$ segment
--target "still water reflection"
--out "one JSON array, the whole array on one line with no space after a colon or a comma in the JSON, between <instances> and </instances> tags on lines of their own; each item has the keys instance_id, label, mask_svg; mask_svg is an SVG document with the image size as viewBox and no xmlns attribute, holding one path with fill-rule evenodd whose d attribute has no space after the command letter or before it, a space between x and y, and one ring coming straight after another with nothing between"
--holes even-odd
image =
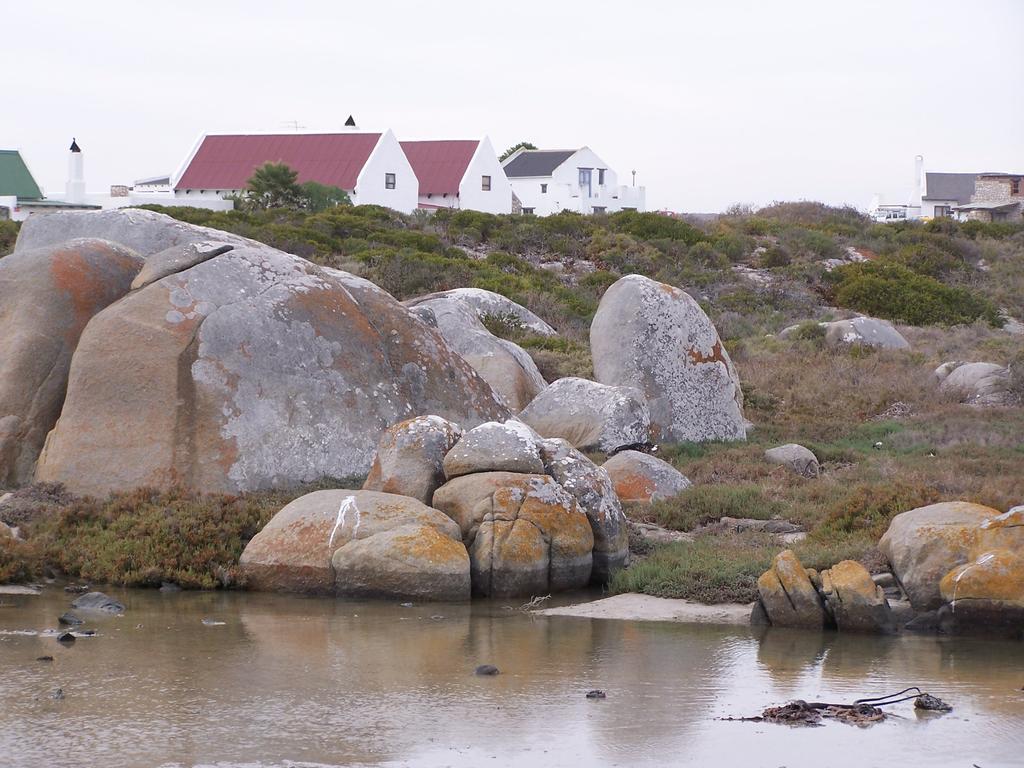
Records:
<instances>
[{"instance_id":1,"label":"still water reflection","mask_svg":"<svg viewBox=\"0 0 1024 768\"><path fill-rule=\"evenodd\" d=\"M471 606L374 604L234 593L109 592L129 606L125 616L92 621L99 634L64 648L50 635L29 633L55 629L69 597L54 586L38 596L0 596L0 765L217 766L367 765L380 766L870 766L1023 766L1024 757L1024 647L1020 643L923 637L879 638L809 632L530 616L491 602ZM896 708L899 717L865 730L834 723L813 730L720 721L722 715L750 715L791 698L840 702L897 690L916 683L955 705L954 713L939 717L917 716L909 703ZM491 662L503 671L498 677L475 677L473 668ZM583 694L594 687L607 691L607 700L589 701ZM51 698L59 686L65 698Z\"/></svg>"}]
</instances>

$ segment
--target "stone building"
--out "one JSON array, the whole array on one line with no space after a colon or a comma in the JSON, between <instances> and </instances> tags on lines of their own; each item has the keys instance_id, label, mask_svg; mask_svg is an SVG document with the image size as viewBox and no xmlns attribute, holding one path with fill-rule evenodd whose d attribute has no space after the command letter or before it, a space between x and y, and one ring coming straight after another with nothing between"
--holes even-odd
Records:
<instances>
[{"instance_id":1,"label":"stone building","mask_svg":"<svg viewBox=\"0 0 1024 768\"><path fill-rule=\"evenodd\" d=\"M975 188L969 202L954 209L961 220L973 220L985 222L1000 221L1021 221L1024 217L1024 174L991 173L978 174L975 180Z\"/></svg>"}]
</instances>

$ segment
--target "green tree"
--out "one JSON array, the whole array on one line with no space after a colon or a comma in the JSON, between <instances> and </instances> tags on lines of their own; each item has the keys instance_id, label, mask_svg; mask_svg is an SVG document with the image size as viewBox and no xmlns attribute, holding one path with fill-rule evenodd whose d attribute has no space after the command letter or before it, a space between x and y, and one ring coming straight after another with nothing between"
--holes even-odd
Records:
<instances>
[{"instance_id":1,"label":"green tree","mask_svg":"<svg viewBox=\"0 0 1024 768\"><path fill-rule=\"evenodd\" d=\"M262 210L274 208L301 207L303 199L303 189L296 181L298 173L283 163L267 163L256 170L248 182L244 197L244 206L252 210Z\"/></svg>"},{"instance_id":2,"label":"green tree","mask_svg":"<svg viewBox=\"0 0 1024 768\"><path fill-rule=\"evenodd\" d=\"M315 213L324 211L339 205L346 206L351 205L350 197L346 191L336 186L326 185L313 181L309 181L300 185L302 201L302 207Z\"/></svg>"},{"instance_id":3,"label":"green tree","mask_svg":"<svg viewBox=\"0 0 1024 768\"><path fill-rule=\"evenodd\" d=\"M530 142L526 141L522 141L510 147L500 156L499 160L503 162L514 153L520 149L536 150L537 146Z\"/></svg>"}]
</instances>

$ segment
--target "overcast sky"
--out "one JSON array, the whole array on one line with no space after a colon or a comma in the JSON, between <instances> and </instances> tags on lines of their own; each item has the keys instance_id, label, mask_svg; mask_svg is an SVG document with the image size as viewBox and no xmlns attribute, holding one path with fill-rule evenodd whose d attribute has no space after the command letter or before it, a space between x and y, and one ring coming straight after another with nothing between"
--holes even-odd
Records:
<instances>
[{"instance_id":1,"label":"overcast sky","mask_svg":"<svg viewBox=\"0 0 1024 768\"><path fill-rule=\"evenodd\" d=\"M392 128L400 139L491 137L497 151L523 139L545 148L591 147L628 183L631 169L647 190L649 207L714 212L736 202L811 199L866 207L874 192L893 202L906 202L918 152L930 171L1024 171L1024 3L1019 0L848 0L844 3L808 0L685 2L525 0L503 5L472 0L332 2L232 0L118 1L6 3L2 13L6 33L0 55L7 82L0 99L0 148L19 148L49 196L63 195L69 140L75 135L85 152L88 192L177 169L203 131L285 130L289 120L311 129L337 129L351 112L363 129Z\"/></svg>"}]
</instances>

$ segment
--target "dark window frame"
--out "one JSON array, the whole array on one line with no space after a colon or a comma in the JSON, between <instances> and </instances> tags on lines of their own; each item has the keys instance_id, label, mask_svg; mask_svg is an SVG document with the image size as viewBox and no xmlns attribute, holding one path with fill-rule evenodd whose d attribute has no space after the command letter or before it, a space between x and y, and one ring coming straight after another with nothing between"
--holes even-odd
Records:
<instances>
[{"instance_id":1,"label":"dark window frame","mask_svg":"<svg viewBox=\"0 0 1024 768\"><path fill-rule=\"evenodd\" d=\"M482 191L491 191L492 187L492 177L489 175L482 175L481 186Z\"/></svg>"},{"instance_id":2,"label":"dark window frame","mask_svg":"<svg viewBox=\"0 0 1024 768\"><path fill-rule=\"evenodd\" d=\"M395 173L385 173L385 189L393 190L396 189L396 182L397 182Z\"/></svg>"}]
</instances>

